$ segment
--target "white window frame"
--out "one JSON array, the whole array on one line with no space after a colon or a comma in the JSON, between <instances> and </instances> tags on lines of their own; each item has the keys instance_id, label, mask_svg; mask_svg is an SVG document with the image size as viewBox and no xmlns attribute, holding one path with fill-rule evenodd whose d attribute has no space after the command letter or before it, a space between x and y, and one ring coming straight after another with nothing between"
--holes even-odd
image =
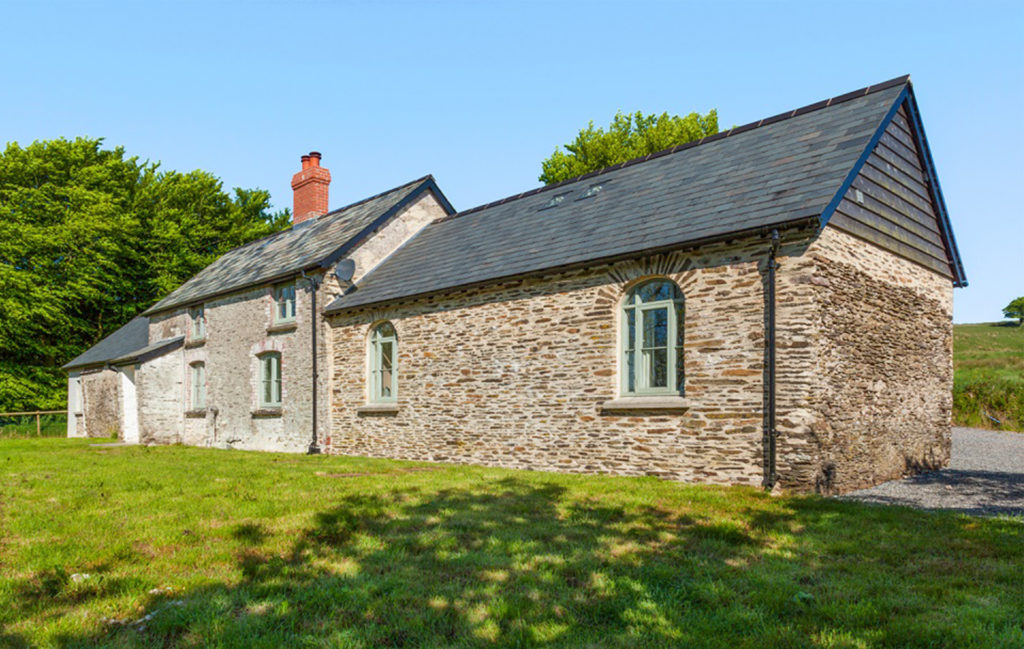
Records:
<instances>
[{"instance_id":1,"label":"white window frame","mask_svg":"<svg viewBox=\"0 0 1024 649\"><path fill-rule=\"evenodd\" d=\"M259 367L258 402L260 408L269 409L276 409L281 408L282 400L282 356L280 352L272 351L258 355Z\"/></svg>"},{"instance_id":2,"label":"white window frame","mask_svg":"<svg viewBox=\"0 0 1024 649\"><path fill-rule=\"evenodd\" d=\"M398 384L398 375L397 332L392 322L383 322L376 325L371 332L368 348L369 394L369 402L374 403L393 403L397 402ZM384 350L390 344L390 394L384 394ZM391 330L389 334L384 333L387 329Z\"/></svg>"},{"instance_id":3,"label":"white window frame","mask_svg":"<svg viewBox=\"0 0 1024 649\"><path fill-rule=\"evenodd\" d=\"M206 396L207 388L206 369L205 362L201 361L197 361L190 364L190 410L204 410L206 407Z\"/></svg>"},{"instance_id":4,"label":"white window frame","mask_svg":"<svg viewBox=\"0 0 1024 649\"><path fill-rule=\"evenodd\" d=\"M189 311L191 318L191 340L196 341L206 340L206 328L205 305L204 303L190 309Z\"/></svg>"},{"instance_id":5,"label":"white window frame","mask_svg":"<svg viewBox=\"0 0 1024 649\"><path fill-rule=\"evenodd\" d=\"M677 284L668 278L652 278L636 285L627 292L620 310L620 395L625 396L681 395L684 391L685 374L683 367L683 355L682 334L685 323L685 304L683 295ZM663 309L667 314L666 346L644 345L643 329L647 316ZM640 290L649 284L665 282L673 287L674 298L643 302L639 298ZM651 386L651 363L656 351L665 350L666 362L666 386ZM630 322L631 315L634 325L631 332ZM630 362L631 353L633 361L632 366Z\"/></svg>"},{"instance_id":6,"label":"white window frame","mask_svg":"<svg viewBox=\"0 0 1024 649\"><path fill-rule=\"evenodd\" d=\"M285 284L281 284L274 287L273 292L274 301L273 312L273 320L274 324L285 324L295 322L296 316L296 296L297 292L295 282Z\"/></svg>"}]
</instances>

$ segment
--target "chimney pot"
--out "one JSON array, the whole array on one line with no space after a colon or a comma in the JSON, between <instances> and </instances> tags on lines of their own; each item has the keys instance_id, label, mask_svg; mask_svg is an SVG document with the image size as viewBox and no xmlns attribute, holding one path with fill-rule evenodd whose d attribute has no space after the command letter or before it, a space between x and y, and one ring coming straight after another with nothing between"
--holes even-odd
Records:
<instances>
[{"instance_id":1,"label":"chimney pot","mask_svg":"<svg viewBox=\"0 0 1024 649\"><path fill-rule=\"evenodd\" d=\"M302 169L292 177L292 183L294 204L292 224L297 224L324 214L328 211L328 189L331 178L329 170L320 166L321 154L315 151L301 156Z\"/></svg>"}]
</instances>

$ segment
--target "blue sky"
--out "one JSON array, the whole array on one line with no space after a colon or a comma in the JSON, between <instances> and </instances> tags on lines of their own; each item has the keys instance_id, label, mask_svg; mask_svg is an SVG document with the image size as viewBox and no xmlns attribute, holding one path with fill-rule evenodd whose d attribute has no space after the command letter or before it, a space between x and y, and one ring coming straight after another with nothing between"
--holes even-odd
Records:
<instances>
[{"instance_id":1,"label":"blue sky","mask_svg":"<svg viewBox=\"0 0 1024 649\"><path fill-rule=\"evenodd\" d=\"M221 177L226 186L266 187L279 207L291 206L290 180L304 151L319 150L332 174L331 203L334 208L431 172L455 206L461 210L536 186L541 161L591 119L605 125L616 110L680 113L718 108L722 126L738 125L910 72L970 283L955 293L955 322L997 321L1002 306L1024 292L1024 219L1018 198L1024 170L1024 3L859 2L769 3L516 2L419 2L328 3L0 3L0 89L0 140L24 143L61 136L92 135L174 170L206 169Z\"/></svg>"}]
</instances>

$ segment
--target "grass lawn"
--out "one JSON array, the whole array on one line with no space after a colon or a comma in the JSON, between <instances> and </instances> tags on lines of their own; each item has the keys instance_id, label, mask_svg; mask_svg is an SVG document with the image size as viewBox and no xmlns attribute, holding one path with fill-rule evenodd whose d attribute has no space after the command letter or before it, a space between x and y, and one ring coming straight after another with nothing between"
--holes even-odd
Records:
<instances>
[{"instance_id":1,"label":"grass lawn","mask_svg":"<svg viewBox=\"0 0 1024 649\"><path fill-rule=\"evenodd\" d=\"M92 448L83 440L32 439L0 442L0 646L216 647L751 647L1014 647L1024 647L1024 521L865 506L814 497L771 497L756 489L688 486L654 479L578 476L339 457L315 457L175 447Z\"/></svg>"},{"instance_id":2,"label":"grass lawn","mask_svg":"<svg viewBox=\"0 0 1024 649\"><path fill-rule=\"evenodd\" d=\"M1024 431L1024 328L1007 323L987 323L983 324L954 325L954 422L960 425L1020 431Z\"/></svg>"}]
</instances>

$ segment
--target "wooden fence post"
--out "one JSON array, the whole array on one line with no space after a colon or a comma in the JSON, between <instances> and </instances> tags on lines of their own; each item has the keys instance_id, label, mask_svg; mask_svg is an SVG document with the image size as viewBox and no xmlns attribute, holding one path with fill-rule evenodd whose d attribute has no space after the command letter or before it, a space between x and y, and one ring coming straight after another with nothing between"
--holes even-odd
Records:
<instances>
[{"instance_id":1,"label":"wooden fence post","mask_svg":"<svg viewBox=\"0 0 1024 649\"><path fill-rule=\"evenodd\" d=\"M41 437L41 423L40 414L38 411L36 414L37 433L37 437Z\"/></svg>"}]
</instances>

